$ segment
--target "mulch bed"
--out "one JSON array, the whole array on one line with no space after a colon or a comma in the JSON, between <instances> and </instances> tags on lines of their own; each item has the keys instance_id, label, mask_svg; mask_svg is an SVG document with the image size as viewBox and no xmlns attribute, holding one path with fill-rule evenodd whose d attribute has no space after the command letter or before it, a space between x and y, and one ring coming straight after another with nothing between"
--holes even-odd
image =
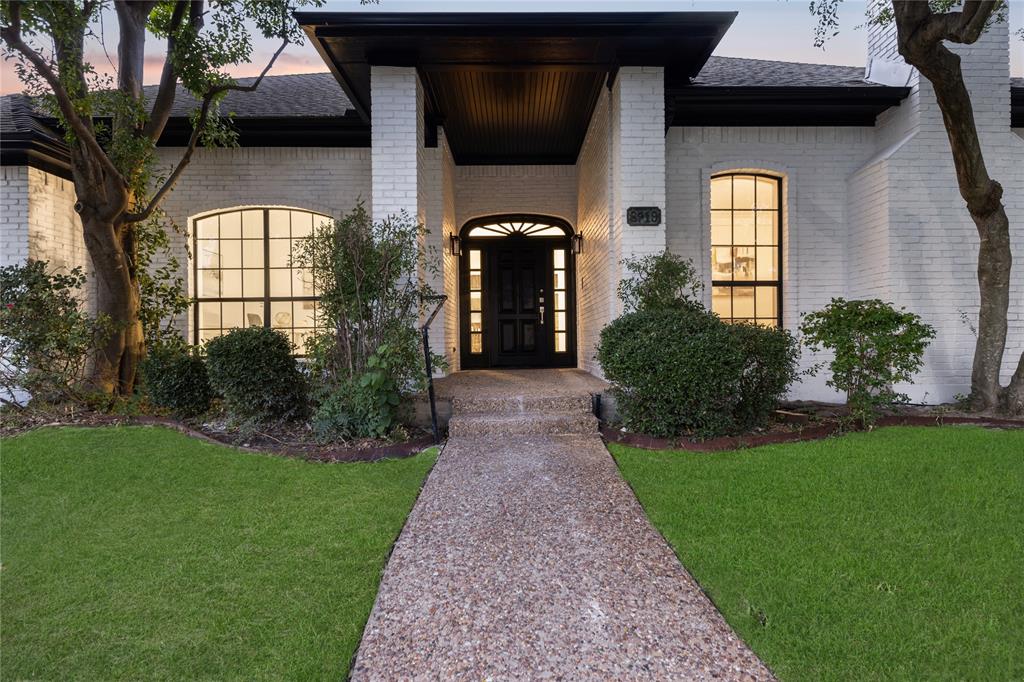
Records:
<instances>
[{"instance_id":1,"label":"mulch bed","mask_svg":"<svg viewBox=\"0 0 1024 682\"><path fill-rule=\"evenodd\" d=\"M858 429L835 418L831 418L826 421L814 422L804 425L781 423L774 424L765 432L715 438L701 441L682 439L671 439L626 432L610 426L601 426L601 435L605 441L650 450L679 450L697 452L716 452L775 444L817 440ZM1024 428L1024 419L1009 419L984 416L969 416L934 413L930 414L893 414L880 417L876 423L876 427L895 426L939 426L961 424L970 424L994 428Z\"/></svg>"},{"instance_id":2,"label":"mulch bed","mask_svg":"<svg viewBox=\"0 0 1024 682\"><path fill-rule=\"evenodd\" d=\"M409 439L401 442L364 441L342 444L323 444L301 438L301 429L283 429L279 426L270 433L254 433L244 437L238 433L202 425L186 423L169 417L151 416L120 416L88 411L79 411L63 415L45 415L27 416L16 424L5 424L0 434L4 438L47 426L103 427L133 425L160 426L173 429L188 436L212 443L250 452L284 456L319 462L367 462L408 457L419 453L434 444L432 436L421 432L411 433Z\"/></svg>"}]
</instances>

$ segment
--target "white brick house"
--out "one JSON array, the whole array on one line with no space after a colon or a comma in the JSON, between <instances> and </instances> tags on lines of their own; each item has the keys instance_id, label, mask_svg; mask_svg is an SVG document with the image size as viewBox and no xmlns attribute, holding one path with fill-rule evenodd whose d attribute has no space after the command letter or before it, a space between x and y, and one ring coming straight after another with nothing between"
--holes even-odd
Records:
<instances>
[{"instance_id":1,"label":"white brick house","mask_svg":"<svg viewBox=\"0 0 1024 682\"><path fill-rule=\"evenodd\" d=\"M270 78L253 94L232 93L224 108L235 112L241 146L231 149L200 149L163 208L183 230L177 243L196 305L179 327L197 343L235 325L261 324L285 329L299 342L316 324L314 295L288 267L288 246L316 221L341 215L361 200L378 220L404 210L425 224L442 263L435 286L450 297L430 339L454 369L511 366L577 366L600 375L593 351L601 328L620 312L615 293L625 257L669 250L693 260L705 282L706 303L724 317L797 328L801 316L837 297L879 297L914 310L939 331L910 395L923 403L945 401L968 389L974 338L964 319L977 316L976 232L957 190L945 131L930 88L896 55L892 29L870 29L867 68L854 68L710 57L734 13L576 14L388 14L360 13L299 13L298 17L331 72ZM61 136L19 95L3 97L0 239L4 265L35 257L59 266L88 265ZM961 53L990 172L1003 186L1018 264L1013 275L1006 377L1024 345L1024 81L1009 78L1010 35L1003 24ZM191 102L182 94L159 150L167 166L179 157ZM837 397L817 378L793 386L792 398L829 400Z\"/></svg>"}]
</instances>

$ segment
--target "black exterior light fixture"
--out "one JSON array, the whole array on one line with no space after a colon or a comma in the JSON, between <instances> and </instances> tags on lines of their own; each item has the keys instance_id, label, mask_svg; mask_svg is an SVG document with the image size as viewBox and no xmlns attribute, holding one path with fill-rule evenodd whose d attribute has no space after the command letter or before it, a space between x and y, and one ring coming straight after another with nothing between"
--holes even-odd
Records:
<instances>
[{"instance_id":1,"label":"black exterior light fixture","mask_svg":"<svg viewBox=\"0 0 1024 682\"><path fill-rule=\"evenodd\" d=\"M450 255L458 257L461 256L461 248L460 237L454 234L449 236L449 249Z\"/></svg>"},{"instance_id":2,"label":"black exterior light fixture","mask_svg":"<svg viewBox=\"0 0 1024 682\"><path fill-rule=\"evenodd\" d=\"M579 232L571 237L571 250L574 255L578 255L582 253L583 236Z\"/></svg>"}]
</instances>

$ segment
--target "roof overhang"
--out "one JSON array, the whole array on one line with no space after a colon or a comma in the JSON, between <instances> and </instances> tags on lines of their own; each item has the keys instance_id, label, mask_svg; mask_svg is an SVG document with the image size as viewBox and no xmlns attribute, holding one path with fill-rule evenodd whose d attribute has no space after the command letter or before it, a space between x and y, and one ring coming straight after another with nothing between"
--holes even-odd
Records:
<instances>
[{"instance_id":1,"label":"roof overhang","mask_svg":"<svg viewBox=\"0 0 1024 682\"><path fill-rule=\"evenodd\" d=\"M416 67L424 86L428 121L443 125L457 163L574 163L601 88L622 66L659 66L665 69L666 85L685 84L699 72L735 18L736 12L571 13L432 13L296 12L297 19L365 122L371 122L370 71L372 66Z\"/></svg>"},{"instance_id":2,"label":"roof overhang","mask_svg":"<svg viewBox=\"0 0 1024 682\"><path fill-rule=\"evenodd\" d=\"M666 124L673 126L874 126L876 117L890 107L897 106L909 95L910 89L905 87L872 86L836 87L733 87L690 86L666 89Z\"/></svg>"}]
</instances>

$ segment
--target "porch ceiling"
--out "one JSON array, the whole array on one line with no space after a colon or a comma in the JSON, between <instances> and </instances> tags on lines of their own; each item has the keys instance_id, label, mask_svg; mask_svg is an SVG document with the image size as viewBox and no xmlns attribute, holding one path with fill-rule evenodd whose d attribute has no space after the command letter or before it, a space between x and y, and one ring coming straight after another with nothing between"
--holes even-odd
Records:
<instances>
[{"instance_id":1,"label":"porch ceiling","mask_svg":"<svg viewBox=\"0 0 1024 682\"><path fill-rule=\"evenodd\" d=\"M370 65L417 67L425 92L428 123L443 126L457 163L575 163L600 89L620 66L664 66L667 85L686 83L699 72L737 13L733 12L600 13L426 13L296 12L297 18L365 121L370 122Z\"/></svg>"}]
</instances>

